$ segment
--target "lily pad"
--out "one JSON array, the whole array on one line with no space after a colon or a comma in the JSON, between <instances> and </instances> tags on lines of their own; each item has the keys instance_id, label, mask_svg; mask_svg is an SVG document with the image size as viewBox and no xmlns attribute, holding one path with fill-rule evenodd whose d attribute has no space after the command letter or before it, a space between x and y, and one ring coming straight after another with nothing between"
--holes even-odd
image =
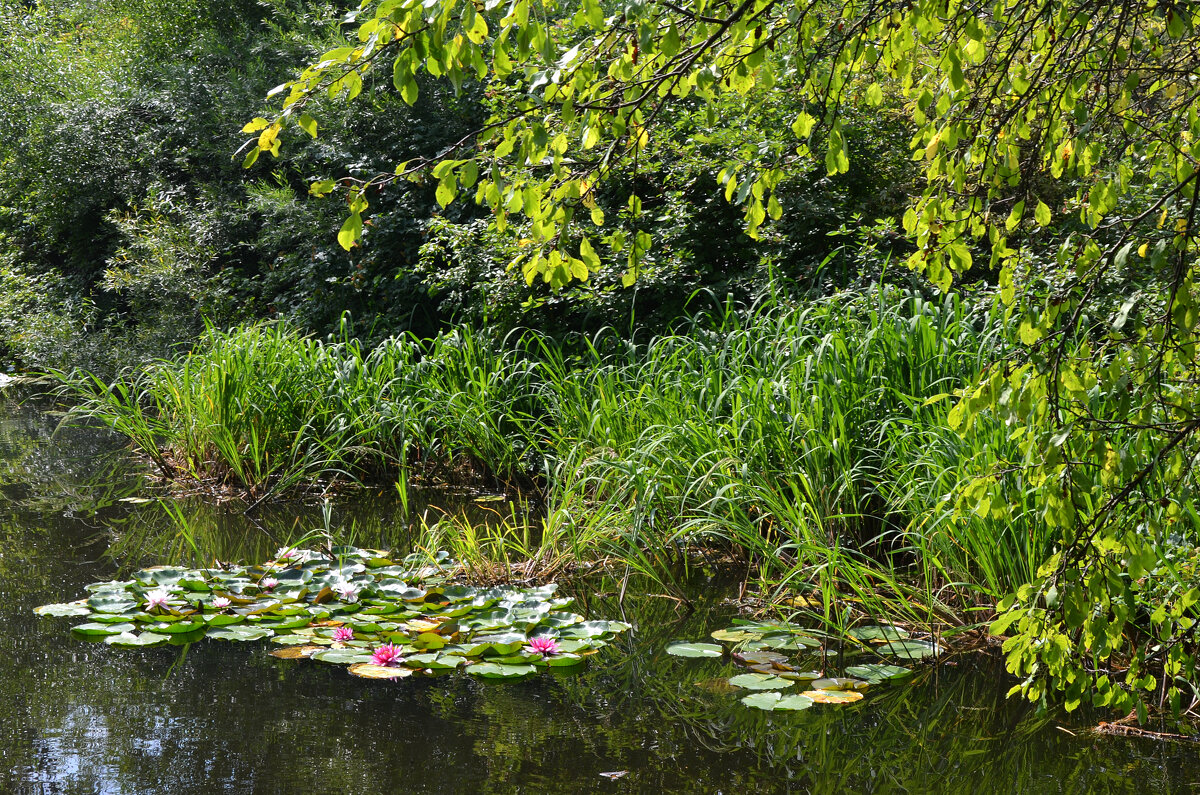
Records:
<instances>
[{"instance_id":1,"label":"lily pad","mask_svg":"<svg viewBox=\"0 0 1200 795\"><path fill-rule=\"evenodd\" d=\"M907 631L899 627L883 625L872 625L852 628L847 634L851 637L861 641L896 641L908 639L909 635Z\"/></svg>"},{"instance_id":2,"label":"lily pad","mask_svg":"<svg viewBox=\"0 0 1200 795\"><path fill-rule=\"evenodd\" d=\"M695 643L684 641L676 641L666 647L666 653L673 656L689 658L720 658L724 653L722 647L714 644L700 643Z\"/></svg>"},{"instance_id":3,"label":"lily pad","mask_svg":"<svg viewBox=\"0 0 1200 795\"><path fill-rule=\"evenodd\" d=\"M800 695L808 697L812 702L827 704L849 704L863 699L862 693L851 691L824 690L811 690Z\"/></svg>"},{"instance_id":4,"label":"lily pad","mask_svg":"<svg viewBox=\"0 0 1200 795\"><path fill-rule=\"evenodd\" d=\"M90 615L92 611L84 601L76 602L44 605L34 609L35 614L42 616L65 617L77 617Z\"/></svg>"},{"instance_id":5,"label":"lily pad","mask_svg":"<svg viewBox=\"0 0 1200 795\"><path fill-rule=\"evenodd\" d=\"M794 682L777 676L759 673L749 673L735 676L728 680L731 685L752 690L777 690L794 686Z\"/></svg>"},{"instance_id":6,"label":"lily pad","mask_svg":"<svg viewBox=\"0 0 1200 795\"><path fill-rule=\"evenodd\" d=\"M748 665L771 665L777 663L785 663L788 659L786 655L776 652L768 650L757 650L735 654L735 658L740 658L742 662Z\"/></svg>"},{"instance_id":7,"label":"lily pad","mask_svg":"<svg viewBox=\"0 0 1200 795\"><path fill-rule=\"evenodd\" d=\"M72 628L72 632L88 636L97 636L118 635L122 633L133 633L137 628L136 624L129 623L116 623L116 624L92 622L79 625Z\"/></svg>"},{"instance_id":8,"label":"lily pad","mask_svg":"<svg viewBox=\"0 0 1200 795\"><path fill-rule=\"evenodd\" d=\"M382 666L371 663L356 663L349 666L348 670L350 674L363 678L376 679L396 679L413 675L413 669L400 666Z\"/></svg>"},{"instance_id":9,"label":"lily pad","mask_svg":"<svg viewBox=\"0 0 1200 795\"><path fill-rule=\"evenodd\" d=\"M290 634L281 635L271 638L271 643L286 646L293 646L310 645L314 643L314 638L310 636Z\"/></svg>"},{"instance_id":10,"label":"lily pad","mask_svg":"<svg viewBox=\"0 0 1200 795\"><path fill-rule=\"evenodd\" d=\"M88 607L93 611L98 613L121 614L132 611L137 608L138 602L134 601L128 593L124 591L112 592L97 593L87 600Z\"/></svg>"},{"instance_id":11,"label":"lily pad","mask_svg":"<svg viewBox=\"0 0 1200 795\"><path fill-rule=\"evenodd\" d=\"M845 674L860 678L870 682L878 683L907 677L912 675L912 670L904 667L878 663L869 664L846 667Z\"/></svg>"},{"instance_id":12,"label":"lily pad","mask_svg":"<svg viewBox=\"0 0 1200 795\"><path fill-rule=\"evenodd\" d=\"M776 633L763 636L756 642L764 648L782 650L804 650L819 647L821 642L815 638L797 633L784 634Z\"/></svg>"},{"instance_id":13,"label":"lily pad","mask_svg":"<svg viewBox=\"0 0 1200 795\"><path fill-rule=\"evenodd\" d=\"M216 613L204 616L204 621L211 626L216 627L240 624L245 621L245 617L240 615L229 613Z\"/></svg>"},{"instance_id":14,"label":"lily pad","mask_svg":"<svg viewBox=\"0 0 1200 795\"><path fill-rule=\"evenodd\" d=\"M258 640L270 637L274 634L272 630L260 627L242 625L217 629L208 632L207 637L215 639L241 642Z\"/></svg>"},{"instance_id":15,"label":"lily pad","mask_svg":"<svg viewBox=\"0 0 1200 795\"><path fill-rule=\"evenodd\" d=\"M761 638L763 633L756 631L740 629L723 629L714 631L709 635L715 640L732 643L739 643L751 640L757 640Z\"/></svg>"},{"instance_id":16,"label":"lily pad","mask_svg":"<svg viewBox=\"0 0 1200 795\"><path fill-rule=\"evenodd\" d=\"M328 663L345 665L362 662L370 662L373 658L372 654L357 648L347 648L335 649L331 648L315 652L311 655L311 659Z\"/></svg>"},{"instance_id":17,"label":"lily pad","mask_svg":"<svg viewBox=\"0 0 1200 795\"><path fill-rule=\"evenodd\" d=\"M777 672L776 675L782 678L805 683L822 678L823 674L818 671L788 671L784 672Z\"/></svg>"},{"instance_id":18,"label":"lily pad","mask_svg":"<svg viewBox=\"0 0 1200 795\"><path fill-rule=\"evenodd\" d=\"M840 677L816 679L812 681L810 687L815 690L826 691L857 691L865 689L869 683L862 680Z\"/></svg>"},{"instance_id":19,"label":"lily pad","mask_svg":"<svg viewBox=\"0 0 1200 795\"><path fill-rule=\"evenodd\" d=\"M414 654L405 659L406 664L416 667L427 668L433 670L445 670L457 668L468 663L465 658L454 655L445 655L434 653Z\"/></svg>"},{"instance_id":20,"label":"lily pad","mask_svg":"<svg viewBox=\"0 0 1200 795\"><path fill-rule=\"evenodd\" d=\"M206 624L202 621L177 621L173 622L160 622L152 625L148 628L154 632L168 634L185 633L205 628Z\"/></svg>"},{"instance_id":21,"label":"lily pad","mask_svg":"<svg viewBox=\"0 0 1200 795\"><path fill-rule=\"evenodd\" d=\"M814 701L803 694L783 695L775 691L766 691L745 696L741 699L742 703L748 706L770 711L797 711L807 709L813 705Z\"/></svg>"},{"instance_id":22,"label":"lily pad","mask_svg":"<svg viewBox=\"0 0 1200 795\"><path fill-rule=\"evenodd\" d=\"M145 647L157 645L167 642L170 638L168 635L151 632L144 632L137 634L130 632L125 632L115 635L111 635L105 638L105 643L121 647Z\"/></svg>"},{"instance_id":23,"label":"lily pad","mask_svg":"<svg viewBox=\"0 0 1200 795\"><path fill-rule=\"evenodd\" d=\"M876 648L878 652L895 656L903 659L916 660L937 656L940 652L939 647L930 642L915 640L905 640L886 643Z\"/></svg>"},{"instance_id":24,"label":"lily pad","mask_svg":"<svg viewBox=\"0 0 1200 795\"><path fill-rule=\"evenodd\" d=\"M469 665L466 670L473 675L493 679L503 679L523 677L536 672L537 668L532 665L501 665L494 663L486 662Z\"/></svg>"},{"instance_id":25,"label":"lily pad","mask_svg":"<svg viewBox=\"0 0 1200 795\"><path fill-rule=\"evenodd\" d=\"M576 666L584 662L584 658L579 655L567 653L560 653L544 657L541 664L551 667L559 668Z\"/></svg>"},{"instance_id":26,"label":"lily pad","mask_svg":"<svg viewBox=\"0 0 1200 795\"><path fill-rule=\"evenodd\" d=\"M331 554L296 548L290 555L250 567L222 565L213 571L164 566L140 570L134 580L102 582L87 586L88 600L42 607L38 615L74 615L85 619L76 634L97 638L114 638L113 645L185 644L204 637L232 641L272 640L277 658L298 659L311 654L312 659L349 666L364 663L374 665L373 651L390 642L399 646L399 670L472 668L472 675L509 679L533 673L537 668L578 666L630 624L617 621L591 620L566 610L573 599L555 596L556 586L480 588L447 582L447 573L454 565L447 554L409 556L397 564L386 551L339 547ZM529 639L540 636L556 639L559 652L544 657L528 651ZM171 592L169 606L146 611L149 593L164 589ZM723 649L710 643L691 644L698 655L720 657ZM343 583L351 585L358 594L355 602L343 601L333 587ZM333 641L334 629L353 629L353 640Z\"/></svg>"}]
</instances>

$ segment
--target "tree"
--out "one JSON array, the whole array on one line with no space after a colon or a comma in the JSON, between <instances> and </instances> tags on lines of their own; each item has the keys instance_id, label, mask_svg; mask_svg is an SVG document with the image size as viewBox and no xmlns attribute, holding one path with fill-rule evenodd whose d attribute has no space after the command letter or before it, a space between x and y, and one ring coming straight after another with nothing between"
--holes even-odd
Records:
<instances>
[{"instance_id":1,"label":"tree","mask_svg":"<svg viewBox=\"0 0 1200 795\"><path fill-rule=\"evenodd\" d=\"M249 166L265 151L275 155L289 129L318 134L309 106L320 92L353 100L370 70L389 67L403 100L414 104L425 77L484 82L493 113L483 127L435 157L411 161L348 189L349 214L338 239L348 249L360 239L369 187L398 179L433 179L443 206L465 195L490 208L495 229L519 220L526 253L516 262L526 279L564 285L598 270L602 245L627 257L627 284L653 242L647 233L609 232L595 197L618 168L636 170L669 117L736 97L751 109L784 91L798 103L788 146L744 146L713 167L726 198L741 207L751 236L784 213L775 191L788 170L821 162L830 175L849 168L843 118L848 107L901 106L912 119L911 157L924 165L925 186L903 214L903 228L916 248L906 262L943 291L972 268L994 276L999 299L1011 307L1023 351L960 393L950 421L964 428L987 414L1011 424L1024 456L971 483L959 494L959 510L1004 515L1004 484L1019 479L1041 485L1043 520L1060 531L1058 550L1039 576L1002 603L994 632L1008 632L1009 669L1026 678L1016 689L1035 701L1060 690L1070 707L1086 700L1123 709L1195 695L1197 591L1188 558L1171 555L1196 546L1195 463L1200 453L1195 349L1200 308L1196 291L1198 75L1200 8L1176 2L881 0L633 0L618 3L515 0L368 0L346 19L357 27L357 43L331 50L283 87L281 113L247 124ZM335 184L321 181L311 191L329 194ZM627 202L635 216L642 205L635 192Z\"/></svg>"}]
</instances>

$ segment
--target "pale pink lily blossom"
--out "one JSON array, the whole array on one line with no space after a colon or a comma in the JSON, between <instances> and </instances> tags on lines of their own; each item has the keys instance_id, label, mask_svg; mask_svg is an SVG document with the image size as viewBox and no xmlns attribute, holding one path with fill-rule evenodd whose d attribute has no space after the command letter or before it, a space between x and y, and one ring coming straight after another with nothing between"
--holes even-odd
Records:
<instances>
[{"instance_id":1,"label":"pale pink lily blossom","mask_svg":"<svg viewBox=\"0 0 1200 795\"><path fill-rule=\"evenodd\" d=\"M286 547L286 546L278 549L275 555L275 560L289 560L297 556L297 552L294 548Z\"/></svg>"},{"instance_id":2,"label":"pale pink lily blossom","mask_svg":"<svg viewBox=\"0 0 1200 795\"><path fill-rule=\"evenodd\" d=\"M338 596L340 600L352 603L358 601L358 589L352 583L346 582L339 582L330 587Z\"/></svg>"},{"instance_id":3,"label":"pale pink lily blossom","mask_svg":"<svg viewBox=\"0 0 1200 795\"><path fill-rule=\"evenodd\" d=\"M146 612L150 611L156 608L165 610L168 609L168 602L172 594L166 589L160 588L147 592L145 595L147 599Z\"/></svg>"},{"instance_id":4,"label":"pale pink lily blossom","mask_svg":"<svg viewBox=\"0 0 1200 795\"><path fill-rule=\"evenodd\" d=\"M219 609L223 609L228 607L231 605L231 601L227 598L223 597L215 597L211 603L212 607Z\"/></svg>"},{"instance_id":5,"label":"pale pink lily blossom","mask_svg":"<svg viewBox=\"0 0 1200 795\"><path fill-rule=\"evenodd\" d=\"M402 659L402 653L399 646L389 643L383 645L374 652L372 656L372 661L375 665L384 666L397 666Z\"/></svg>"},{"instance_id":6,"label":"pale pink lily blossom","mask_svg":"<svg viewBox=\"0 0 1200 795\"><path fill-rule=\"evenodd\" d=\"M345 642L353 639L354 633L352 629L348 627L338 627L333 631L332 639L336 642Z\"/></svg>"},{"instance_id":7,"label":"pale pink lily blossom","mask_svg":"<svg viewBox=\"0 0 1200 795\"><path fill-rule=\"evenodd\" d=\"M553 639L548 637L541 636L530 639L528 646L529 650L535 653L545 656L556 654L560 651L559 644Z\"/></svg>"},{"instance_id":8,"label":"pale pink lily blossom","mask_svg":"<svg viewBox=\"0 0 1200 795\"><path fill-rule=\"evenodd\" d=\"M268 577L261 580L259 584L263 590L273 590L279 583L277 579Z\"/></svg>"}]
</instances>

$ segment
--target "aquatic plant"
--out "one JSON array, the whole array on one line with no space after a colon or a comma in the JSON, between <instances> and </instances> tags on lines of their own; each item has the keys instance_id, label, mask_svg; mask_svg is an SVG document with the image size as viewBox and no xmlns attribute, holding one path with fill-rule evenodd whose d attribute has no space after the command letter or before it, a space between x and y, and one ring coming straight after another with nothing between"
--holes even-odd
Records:
<instances>
[{"instance_id":1,"label":"aquatic plant","mask_svg":"<svg viewBox=\"0 0 1200 795\"><path fill-rule=\"evenodd\" d=\"M530 638L530 640L527 647L531 652L545 656L553 655L559 653L559 647L557 642L553 638L542 636Z\"/></svg>"},{"instance_id":2,"label":"aquatic plant","mask_svg":"<svg viewBox=\"0 0 1200 795\"><path fill-rule=\"evenodd\" d=\"M403 660L403 654L401 648L391 643L385 643L373 652L371 656L371 660L372 664L383 666L393 666L397 665Z\"/></svg>"},{"instance_id":3,"label":"aquatic plant","mask_svg":"<svg viewBox=\"0 0 1200 795\"><path fill-rule=\"evenodd\" d=\"M279 559L253 567L225 565L207 570L160 566L140 570L129 580L104 582L88 585L89 596L70 603L44 605L34 610L38 615L87 618L72 630L78 636L126 648L186 644L207 638L231 641L269 640L282 647L271 654L284 659L309 659L349 666L351 673L369 678L400 678L416 672L446 671L461 668L476 676L501 679L527 676L542 666L577 666L630 625L615 621L590 621L566 609L574 600L556 596L556 586L480 588L453 582L451 575L459 569L446 553L390 559L388 551L341 546L322 551L297 548L284 566ZM353 586L355 601L338 599L338 586Z\"/></svg>"},{"instance_id":4,"label":"aquatic plant","mask_svg":"<svg viewBox=\"0 0 1200 795\"><path fill-rule=\"evenodd\" d=\"M940 650L932 642L910 639L907 630L889 625L858 626L845 635L834 636L814 627L806 627L789 622L762 622L735 618L732 626L712 632L712 638L732 645L729 658L749 672L731 676L726 682L730 688L757 691L740 699L744 705L764 710L793 711L807 709L815 703L846 704L861 700L870 686L903 679L912 675L911 669L885 662L890 658L913 660L936 656ZM668 655L687 658L720 658L726 652L721 646L702 642L674 641L665 648ZM782 695L779 691L793 687L798 683L810 689L797 695ZM844 669L845 677L827 676L825 672L831 666Z\"/></svg>"},{"instance_id":5,"label":"aquatic plant","mask_svg":"<svg viewBox=\"0 0 1200 795\"><path fill-rule=\"evenodd\" d=\"M167 610L171 594L169 590L161 588L149 591L145 595L146 601L145 608L147 612L158 610Z\"/></svg>"},{"instance_id":6,"label":"aquatic plant","mask_svg":"<svg viewBox=\"0 0 1200 795\"><path fill-rule=\"evenodd\" d=\"M339 600L350 603L356 602L358 597L358 589L353 583L347 582L334 583L332 587L333 592L338 596Z\"/></svg>"},{"instance_id":7,"label":"aquatic plant","mask_svg":"<svg viewBox=\"0 0 1200 795\"><path fill-rule=\"evenodd\" d=\"M178 463L181 473L244 485L255 497L314 478L398 475L403 496L411 480L442 475L484 484L520 483L538 509L514 512L489 529L451 518L420 528L426 548L451 548L458 559L481 571L523 564L527 571L554 572L579 561L618 560L631 571L665 580L696 549L733 554L769 599L784 600L800 589L816 594L808 609L830 625L882 619L954 628L989 619L988 608L1034 576L1050 549L1030 483L1003 483L1006 514L958 511L949 496L1000 461L1020 458L1009 428L983 418L961 434L947 428L948 396L1006 350L1006 319L963 300L928 301L916 294L881 288L793 306L768 302L745 311L726 306L681 328L635 344L610 329L569 348L529 332L500 341L465 327L427 341L390 339L368 354L352 339L323 343L278 325L209 332L190 356L108 384L72 380L82 411L128 434L147 454Z\"/></svg>"}]
</instances>

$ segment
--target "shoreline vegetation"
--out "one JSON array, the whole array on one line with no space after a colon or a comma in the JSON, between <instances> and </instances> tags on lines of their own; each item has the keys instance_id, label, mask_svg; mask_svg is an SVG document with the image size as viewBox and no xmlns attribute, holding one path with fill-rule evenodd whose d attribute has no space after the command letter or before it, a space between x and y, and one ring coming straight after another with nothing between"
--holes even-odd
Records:
<instances>
[{"instance_id":1,"label":"shoreline vegetation","mask_svg":"<svg viewBox=\"0 0 1200 795\"><path fill-rule=\"evenodd\" d=\"M769 300L742 312L729 307L638 343L604 332L566 346L529 332L496 340L465 325L431 340L391 339L369 351L346 335L322 342L280 324L254 324L227 331L210 329L190 355L126 371L110 384L87 373L58 374L78 413L126 435L166 479L218 482L244 490L249 504L319 481L397 482L402 499L410 486L432 480L514 492L537 507L488 529L446 517L424 531L466 564L503 563L529 572L616 558L638 572L660 579L698 548L736 560L769 602L803 604L829 622L845 622L853 612L951 633L985 624L995 603L1031 577L1049 553L1036 521L965 518L951 504L961 483L1011 452L1004 427L978 423L964 436L948 429L949 398L1005 352L1004 323L986 301L927 300L918 294L880 287L797 305Z\"/></svg>"},{"instance_id":2,"label":"shoreline vegetation","mask_svg":"<svg viewBox=\"0 0 1200 795\"><path fill-rule=\"evenodd\" d=\"M763 598L844 626L859 614L963 635L978 628L1001 641L1015 696L1048 705L1200 718L1200 267L1200 92L1195 91L1200 10L1175 4L1093 4L829 3L628 4L369 0L355 11L317 0L0 1L0 361L6 371L55 371L67 403L128 437L166 481L245 495L252 510L284 494L384 482L406 506L423 484L465 484L517 496L509 515L486 528L449 516L420 531L464 561L554 572L572 561L620 560L628 572L664 579L697 551L736 562Z\"/></svg>"}]
</instances>

